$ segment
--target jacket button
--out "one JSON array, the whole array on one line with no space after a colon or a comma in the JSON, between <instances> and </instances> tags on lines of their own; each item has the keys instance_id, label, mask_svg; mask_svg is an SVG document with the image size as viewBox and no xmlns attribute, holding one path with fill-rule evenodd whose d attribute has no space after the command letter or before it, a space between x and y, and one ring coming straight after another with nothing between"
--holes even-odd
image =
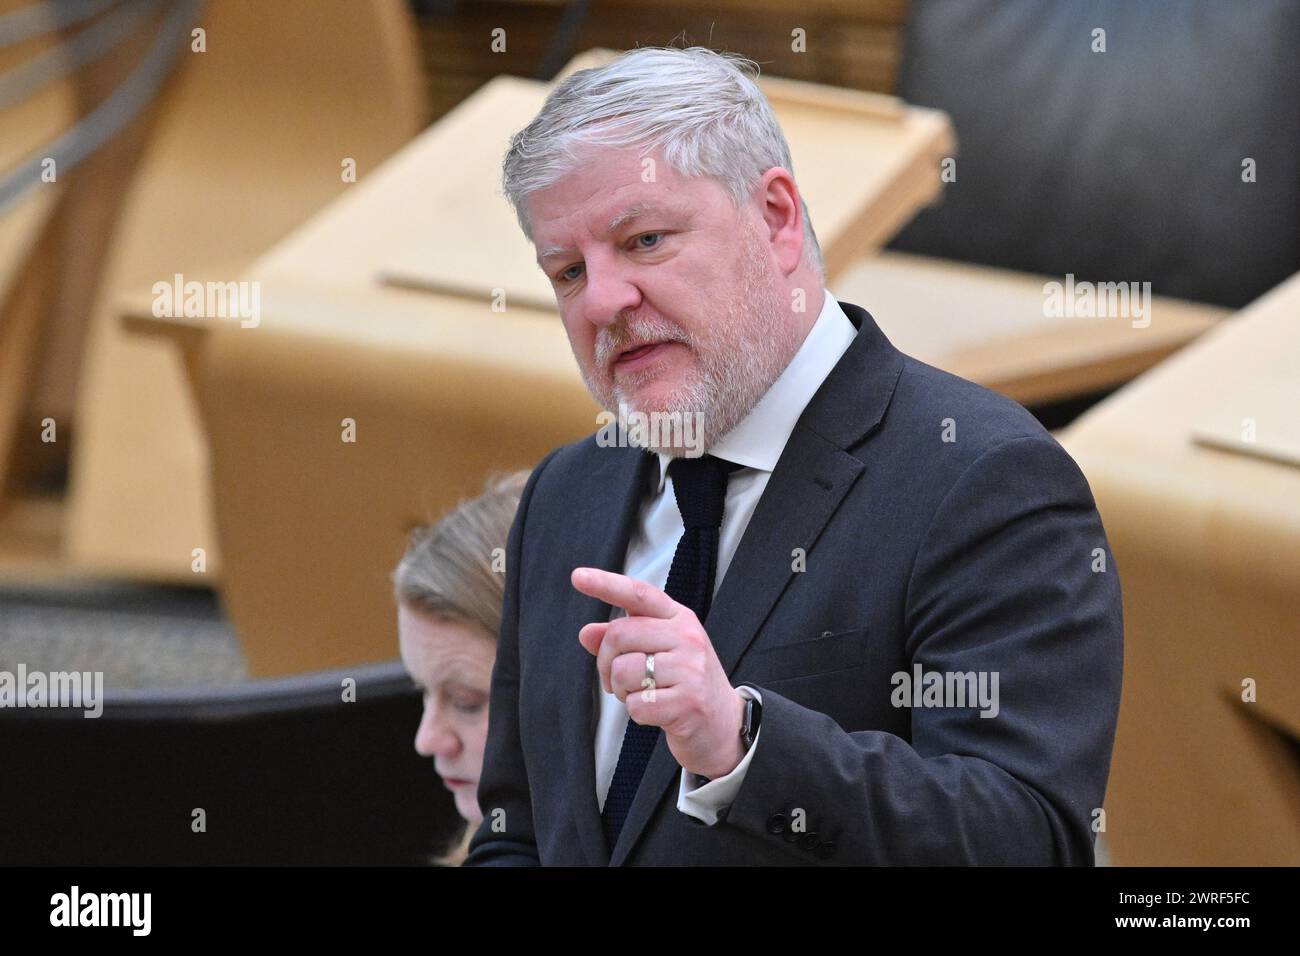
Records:
<instances>
[{"instance_id":1,"label":"jacket button","mask_svg":"<svg viewBox=\"0 0 1300 956\"><path fill-rule=\"evenodd\" d=\"M818 835L816 831L810 831L804 835L800 841L801 848L808 850L812 850L818 846Z\"/></svg>"},{"instance_id":2,"label":"jacket button","mask_svg":"<svg viewBox=\"0 0 1300 956\"><path fill-rule=\"evenodd\" d=\"M798 843L802 837L804 833L791 830L784 833L782 837L786 842L791 844Z\"/></svg>"},{"instance_id":3,"label":"jacket button","mask_svg":"<svg viewBox=\"0 0 1300 956\"><path fill-rule=\"evenodd\" d=\"M730 805L726 805L718 809L716 817L718 823L725 822L729 813Z\"/></svg>"},{"instance_id":4,"label":"jacket button","mask_svg":"<svg viewBox=\"0 0 1300 956\"><path fill-rule=\"evenodd\" d=\"M775 812L767 819L767 831L772 834L779 834L784 831L786 823L785 813Z\"/></svg>"},{"instance_id":5,"label":"jacket button","mask_svg":"<svg viewBox=\"0 0 1300 956\"><path fill-rule=\"evenodd\" d=\"M836 848L835 844L831 842L822 842L815 848L814 852L817 857L823 859L827 859L834 855Z\"/></svg>"}]
</instances>

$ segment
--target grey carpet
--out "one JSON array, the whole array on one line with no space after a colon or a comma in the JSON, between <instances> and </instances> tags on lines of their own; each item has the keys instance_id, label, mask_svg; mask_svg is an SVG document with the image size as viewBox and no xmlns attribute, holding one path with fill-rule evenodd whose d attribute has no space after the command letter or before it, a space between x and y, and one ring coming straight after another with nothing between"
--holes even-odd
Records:
<instances>
[{"instance_id":1,"label":"grey carpet","mask_svg":"<svg viewBox=\"0 0 1300 956\"><path fill-rule=\"evenodd\" d=\"M152 688L170 686L236 683L247 679L247 666L238 642L214 594L209 590L99 582L50 587L0 586L0 669L15 672L20 662L29 671L103 671L105 688Z\"/></svg>"}]
</instances>

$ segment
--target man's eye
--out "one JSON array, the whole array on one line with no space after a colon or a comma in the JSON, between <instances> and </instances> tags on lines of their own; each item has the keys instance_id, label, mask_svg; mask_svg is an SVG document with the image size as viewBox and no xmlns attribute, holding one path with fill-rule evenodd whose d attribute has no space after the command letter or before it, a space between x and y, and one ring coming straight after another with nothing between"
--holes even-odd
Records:
<instances>
[{"instance_id":1,"label":"man's eye","mask_svg":"<svg viewBox=\"0 0 1300 956\"><path fill-rule=\"evenodd\" d=\"M662 239L666 234L662 232L652 232L639 235L632 240L641 251L648 251L657 247L661 243L657 241L648 245L642 244L641 240L648 238ZM563 270L555 276L555 282L564 283L574 281L579 277L569 275L572 270L582 268L576 264Z\"/></svg>"}]
</instances>

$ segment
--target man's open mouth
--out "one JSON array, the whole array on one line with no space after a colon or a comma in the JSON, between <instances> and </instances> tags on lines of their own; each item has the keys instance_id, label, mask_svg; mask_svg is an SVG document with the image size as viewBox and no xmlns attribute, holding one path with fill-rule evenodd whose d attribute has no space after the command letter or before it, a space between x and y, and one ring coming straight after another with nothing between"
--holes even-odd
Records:
<instances>
[{"instance_id":1,"label":"man's open mouth","mask_svg":"<svg viewBox=\"0 0 1300 956\"><path fill-rule=\"evenodd\" d=\"M633 358L644 353L659 343L651 342L629 348L620 353L618 361Z\"/></svg>"},{"instance_id":2,"label":"man's open mouth","mask_svg":"<svg viewBox=\"0 0 1300 956\"><path fill-rule=\"evenodd\" d=\"M625 349L618 354L613 363L614 367L636 362L662 346L672 345L672 341L654 341L631 346Z\"/></svg>"}]
</instances>

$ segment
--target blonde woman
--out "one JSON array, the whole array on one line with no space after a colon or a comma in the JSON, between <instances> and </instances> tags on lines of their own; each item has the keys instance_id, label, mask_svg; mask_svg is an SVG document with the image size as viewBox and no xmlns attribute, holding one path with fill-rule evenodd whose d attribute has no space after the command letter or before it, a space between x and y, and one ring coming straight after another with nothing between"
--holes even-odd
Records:
<instances>
[{"instance_id":1,"label":"blonde woman","mask_svg":"<svg viewBox=\"0 0 1300 956\"><path fill-rule=\"evenodd\" d=\"M465 859L469 842L482 817L476 794L487 734L490 682L503 601L504 573L494 570L494 555L504 555L508 533L530 471L524 470L488 481L483 495L460 504L437 523L411 531L407 551L392 574L401 656L406 669L424 696L423 714L415 736L415 749L423 756L433 758L435 770L453 794L458 813L466 822L448 850L433 862L456 867Z\"/></svg>"}]
</instances>

